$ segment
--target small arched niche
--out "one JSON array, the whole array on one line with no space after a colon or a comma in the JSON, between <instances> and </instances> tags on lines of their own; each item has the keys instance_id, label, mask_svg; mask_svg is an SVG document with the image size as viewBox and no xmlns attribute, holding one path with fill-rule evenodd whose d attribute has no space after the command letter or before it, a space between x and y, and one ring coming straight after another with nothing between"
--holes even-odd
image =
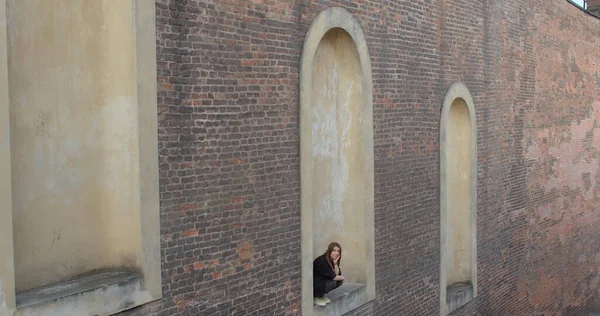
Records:
<instances>
[{"instance_id":1,"label":"small arched niche","mask_svg":"<svg viewBox=\"0 0 600 316\"><path fill-rule=\"evenodd\" d=\"M358 22L346 11L340 8L329 8L318 15L308 32L302 53L300 81L301 135L301 194L302 240L302 302L303 314L332 315L345 313L375 298L374 250L374 231L373 214L374 202L372 96L372 82L370 61L364 36ZM324 307L313 307L313 278L312 263L314 258L323 253L332 240L341 243L343 250L341 270L345 278L344 285L329 296L333 302Z\"/></svg>"},{"instance_id":2,"label":"small arched niche","mask_svg":"<svg viewBox=\"0 0 600 316\"><path fill-rule=\"evenodd\" d=\"M446 315L465 304L476 296L477 290L476 233L476 180L477 176L476 133L476 124L472 98L466 86L460 83L455 83L449 89L444 100L442 109L440 131L440 196L441 230L440 309L442 315Z\"/></svg>"}]
</instances>

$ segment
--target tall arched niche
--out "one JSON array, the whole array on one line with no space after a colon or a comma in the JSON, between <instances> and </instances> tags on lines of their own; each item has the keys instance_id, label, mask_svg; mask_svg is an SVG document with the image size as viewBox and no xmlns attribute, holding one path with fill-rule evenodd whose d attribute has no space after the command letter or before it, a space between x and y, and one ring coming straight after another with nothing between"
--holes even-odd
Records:
<instances>
[{"instance_id":1,"label":"tall arched niche","mask_svg":"<svg viewBox=\"0 0 600 316\"><path fill-rule=\"evenodd\" d=\"M349 12L340 8L328 8L318 15L308 31L302 52L300 80L301 170L302 264L302 311L304 315L338 315L349 311L375 298L374 235L374 193L372 87L371 64L364 35L359 24ZM324 307L313 307L313 259L324 252L330 241L340 242L343 249L342 272L346 279L343 286L330 296L333 302Z\"/></svg>"},{"instance_id":2,"label":"tall arched niche","mask_svg":"<svg viewBox=\"0 0 600 316\"><path fill-rule=\"evenodd\" d=\"M472 97L466 86L460 83L455 83L449 89L444 99L441 116L440 133L440 199L441 251L440 284L440 314L444 316L476 297L477 291L476 230L477 146L476 123Z\"/></svg>"}]
</instances>

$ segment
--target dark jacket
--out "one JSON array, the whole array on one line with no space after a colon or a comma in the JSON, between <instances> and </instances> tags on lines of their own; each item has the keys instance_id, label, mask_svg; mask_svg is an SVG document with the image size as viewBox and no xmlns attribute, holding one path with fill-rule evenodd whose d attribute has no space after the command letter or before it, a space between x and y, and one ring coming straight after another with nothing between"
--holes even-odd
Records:
<instances>
[{"instance_id":1,"label":"dark jacket","mask_svg":"<svg viewBox=\"0 0 600 316\"><path fill-rule=\"evenodd\" d=\"M335 272L329 265L326 259L326 255L322 254L313 261L313 275L314 297L320 297L327 293L326 288L326 281L333 281L336 276ZM339 275L341 275L341 267L339 270Z\"/></svg>"}]
</instances>

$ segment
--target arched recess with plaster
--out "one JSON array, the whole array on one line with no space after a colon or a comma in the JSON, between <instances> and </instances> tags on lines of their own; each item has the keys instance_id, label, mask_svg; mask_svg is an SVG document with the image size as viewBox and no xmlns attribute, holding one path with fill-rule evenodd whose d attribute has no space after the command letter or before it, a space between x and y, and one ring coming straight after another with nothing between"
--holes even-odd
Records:
<instances>
[{"instance_id":1,"label":"arched recess with plaster","mask_svg":"<svg viewBox=\"0 0 600 316\"><path fill-rule=\"evenodd\" d=\"M477 295L476 215L477 197L477 131L475 114L472 96L466 86L461 83L455 83L449 89L444 99L441 113L440 136L440 222L441 230L440 303L440 314L445 315L467 303Z\"/></svg>"},{"instance_id":2,"label":"arched recess with plaster","mask_svg":"<svg viewBox=\"0 0 600 316\"><path fill-rule=\"evenodd\" d=\"M302 51L300 81L301 171L302 281L302 311L304 315L319 315L342 314L375 298L374 238L374 191L372 89L371 65L365 38L358 21L348 12L341 8L328 8L318 15L308 31ZM313 279L312 262L315 257L323 253L330 241L339 241L343 248L342 272L346 278L343 290L348 293L324 307L313 308Z\"/></svg>"}]
</instances>

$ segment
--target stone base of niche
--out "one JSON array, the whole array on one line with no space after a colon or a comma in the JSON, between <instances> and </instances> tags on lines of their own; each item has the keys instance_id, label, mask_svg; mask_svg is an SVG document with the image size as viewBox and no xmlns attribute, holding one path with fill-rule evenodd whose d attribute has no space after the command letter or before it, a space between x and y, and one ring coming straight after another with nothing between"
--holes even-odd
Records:
<instances>
[{"instance_id":1,"label":"stone base of niche","mask_svg":"<svg viewBox=\"0 0 600 316\"><path fill-rule=\"evenodd\" d=\"M16 315L106 315L125 310L150 301L151 297L149 293L143 290L143 279L141 274L124 270L109 270L83 276L71 280L34 289L17 293L16 298L17 306Z\"/></svg>"},{"instance_id":2,"label":"stone base of niche","mask_svg":"<svg viewBox=\"0 0 600 316\"><path fill-rule=\"evenodd\" d=\"M455 283L448 287L446 291L446 301L448 314L464 305L473 299L474 295L472 294L474 293L472 284L468 283Z\"/></svg>"},{"instance_id":3,"label":"stone base of niche","mask_svg":"<svg viewBox=\"0 0 600 316\"><path fill-rule=\"evenodd\" d=\"M338 288L324 295L332 301L324 307L318 306L314 306L314 316L333 316L342 315L351 311L368 302L368 299L366 291L366 285L361 283L356 283L346 282Z\"/></svg>"}]
</instances>

